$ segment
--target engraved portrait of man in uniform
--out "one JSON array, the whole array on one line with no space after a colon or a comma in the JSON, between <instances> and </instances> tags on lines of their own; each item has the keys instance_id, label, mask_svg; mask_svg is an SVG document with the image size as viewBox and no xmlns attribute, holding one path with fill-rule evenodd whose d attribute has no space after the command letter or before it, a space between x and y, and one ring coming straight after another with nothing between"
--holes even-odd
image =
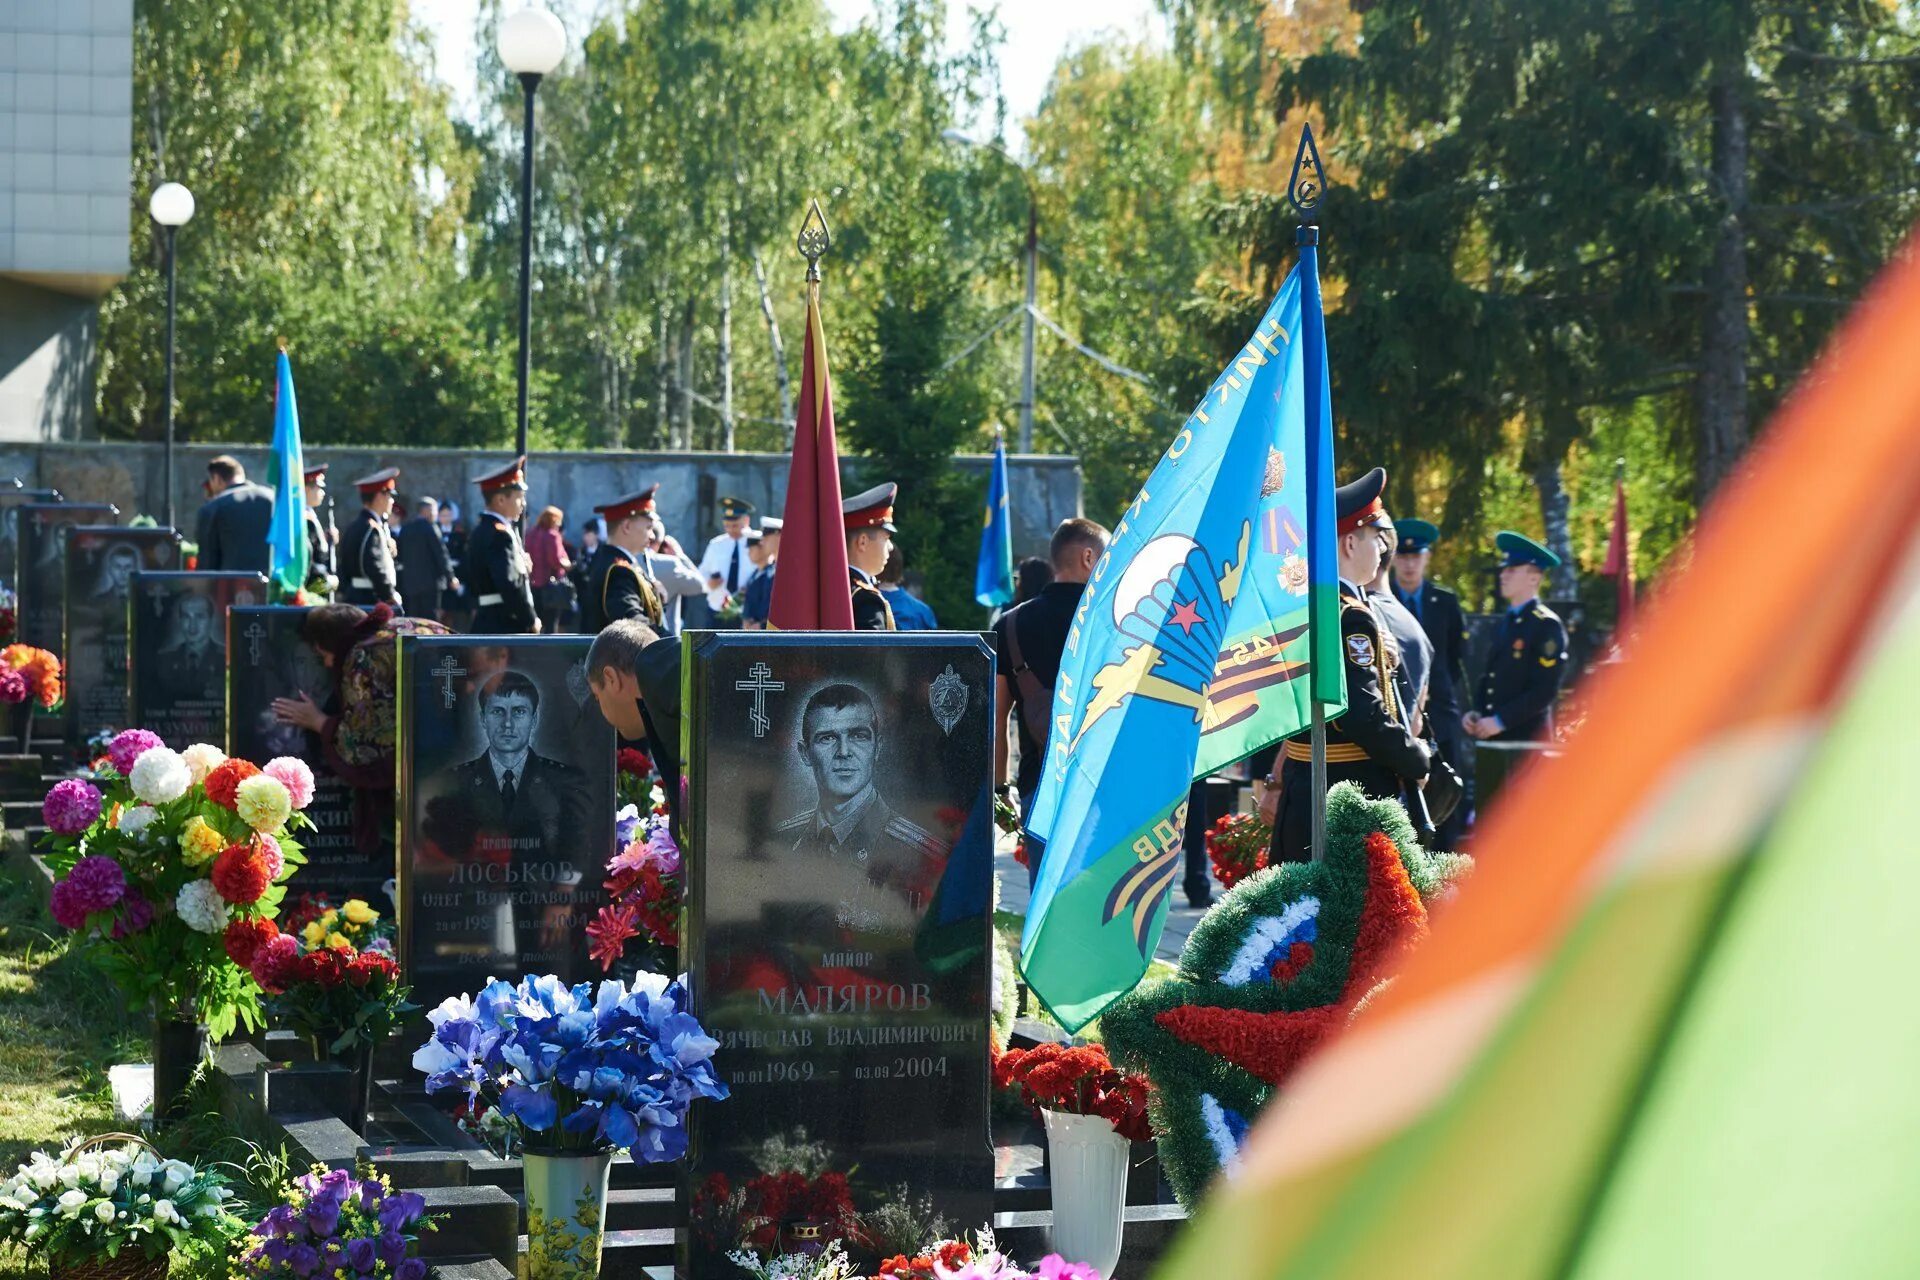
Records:
<instances>
[{"instance_id":1,"label":"engraved portrait of man in uniform","mask_svg":"<svg viewBox=\"0 0 1920 1280\"><path fill-rule=\"evenodd\" d=\"M787 819L776 828L777 842L791 853L825 860L843 872L850 868L863 872L867 888L848 896L841 904L838 922L847 927L871 928L881 924L885 895L872 890L889 890L909 908L918 912L937 880L949 848L945 842L895 810L880 793L875 781L876 763L882 759L887 741L877 703L864 689L849 683L832 683L813 692L801 714L798 752L813 781L814 801L812 807Z\"/></svg>"}]
</instances>

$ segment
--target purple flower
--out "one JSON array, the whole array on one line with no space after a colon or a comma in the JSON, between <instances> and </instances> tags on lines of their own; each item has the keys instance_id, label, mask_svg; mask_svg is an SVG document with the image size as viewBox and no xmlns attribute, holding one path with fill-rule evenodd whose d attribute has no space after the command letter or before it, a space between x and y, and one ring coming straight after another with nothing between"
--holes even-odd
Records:
<instances>
[{"instance_id":1,"label":"purple flower","mask_svg":"<svg viewBox=\"0 0 1920 1280\"><path fill-rule=\"evenodd\" d=\"M378 1216L380 1225L386 1233L396 1233L412 1224L425 1213L426 1206L424 1197L414 1192L398 1192L386 1199L379 1209Z\"/></svg>"},{"instance_id":2,"label":"purple flower","mask_svg":"<svg viewBox=\"0 0 1920 1280\"><path fill-rule=\"evenodd\" d=\"M153 906L138 892L128 888L121 903L122 911L112 926L112 936L117 940L143 931L151 925L155 917Z\"/></svg>"},{"instance_id":3,"label":"purple flower","mask_svg":"<svg viewBox=\"0 0 1920 1280\"><path fill-rule=\"evenodd\" d=\"M391 1268L396 1266L407 1256L407 1239L396 1230L386 1230L377 1238L376 1247L378 1260Z\"/></svg>"},{"instance_id":4,"label":"purple flower","mask_svg":"<svg viewBox=\"0 0 1920 1280\"><path fill-rule=\"evenodd\" d=\"M87 913L79 906L77 892L65 880L53 886L50 902L50 910L56 922L66 929L76 931L85 926Z\"/></svg>"},{"instance_id":5,"label":"purple flower","mask_svg":"<svg viewBox=\"0 0 1920 1280\"><path fill-rule=\"evenodd\" d=\"M308 1205L306 1215L307 1230L315 1237L329 1237L338 1226L341 1210L339 1202L316 1196Z\"/></svg>"},{"instance_id":6,"label":"purple flower","mask_svg":"<svg viewBox=\"0 0 1920 1280\"><path fill-rule=\"evenodd\" d=\"M89 783L80 779L67 779L55 784L43 800L43 816L53 834L67 836L76 835L88 829L99 818L101 811L101 793Z\"/></svg>"},{"instance_id":7,"label":"purple flower","mask_svg":"<svg viewBox=\"0 0 1920 1280\"><path fill-rule=\"evenodd\" d=\"M151 731L136 728L123 731L115 736L108 745L108 753L113 769L124 777L130 775L134 762L147 750L164 745L162 739Z\"/></svg>"},{"instance_id":8,"label":"purple flower","mask_svg":"<svg viewBox=\"0 0 1920 1280\"><path fill-rule=\"evenodd\" d=\"M89 855L76 862L64 882L72 887L76 905L85 915L105 911L120 902L126 891L125 877L119 865L104 855Z\"/></svg>"},{"instance_id":9,"label":"purple flower","mask_svg":"<svg viewBox=\"0 0 1920 1280\"><path fill-rule=\"evenodd\" d=\"M314 1275L320 1268L320 1256L317 1250L305 1243L294 1246L290 1251L287 1260L288 1269L297 1277L306 1277Z\"/></svg>"},{"instance_id":10,"label":"purple flower","mask_svg":"<svg viewBox=\"0 0 1920 1280\"><path fill-rule=\"evenodd\" d=\"M427 1273L427 1264L421 1258L407 1258L398 1264L394 1272L395 1280L425 1280Z\"/></svg>"},{"instance_id":11,"label":"purple flower","mask_svg":"<svg viewBox=\"0 0 1920 1280\"><path fill-rule=\"evenodd\" d=\"M372 1273L376 1264L376 1249L373 1240L365 1238L357 1238L348 1243L345 1250L345 1261L354 1271L362 1273Z\"/></svg>"}]
</instances>

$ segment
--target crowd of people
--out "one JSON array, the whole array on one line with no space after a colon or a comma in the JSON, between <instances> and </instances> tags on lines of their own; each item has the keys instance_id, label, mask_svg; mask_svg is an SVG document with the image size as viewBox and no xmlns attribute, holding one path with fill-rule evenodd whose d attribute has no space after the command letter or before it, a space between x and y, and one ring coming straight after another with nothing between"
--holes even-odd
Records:
<instances>
[{"instance_id":1,"label":"crowd of people","mask_svg":"<svg viewBox=\"0 0 1920 1280\"><path fill-rule=\"evenodd\" d=\"M385 467L353 482L360 506L342 527L330 515L327 464L305 470L310 578L329 599L431 620L474 634L597 633L613 620L638 617L667 636L688 628L764 628L769 621L783 522L734 497L719 499L720 526L695 559L669 531L657 508L657 484L595 508L574 533L564 510L550 505L528 518L524 458L475 479L482 508L468 525L454 497L401 498L399 468ZM846 502L854 593L865 626L930 630L940 625L923 598L921 576L906 571L890 520L897 486L881 485ZM196 531L200 569L267 572L273 491L249 479L239 460L225 455L210 461Z\"/></svg>"}]
</instances>

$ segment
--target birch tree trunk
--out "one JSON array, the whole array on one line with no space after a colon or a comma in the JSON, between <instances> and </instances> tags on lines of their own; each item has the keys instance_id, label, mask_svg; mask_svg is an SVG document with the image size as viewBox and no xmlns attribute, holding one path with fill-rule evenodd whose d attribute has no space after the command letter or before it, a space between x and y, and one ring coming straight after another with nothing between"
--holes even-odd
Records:
<instances>
[{"instance_id":1,"label":"birch tree trunk","mask_svg":"<svg viewBox=\"0 0 1920 1280\"><path fill-rule=\"evenodd\" d=\"M697 300L690 297L685 301L678 338L678 354L675 363L676 398L674 408L674 449L687 452L693 447L692 408L694 328L697 316Z\"/></svg>"},{"instance_id":2,"label":"birch tree trunk","mask_svg":"<svg viewBox=\"0 0 1920 1280\"><path fill-rule=\"evenodd\" d=\"M720 408L723 452L732 453L736 448L736 420L734 406L734 379L731 322L732 316L731 239L729 214L723 208L720 221L720 284L718 338L718 357L720 380Z\"/></svg>"},{"instance_id":3,"label":"birch tree trunk","mask_svg":"<svg viewBox=\"0 0 1920 1280\"><path fill-rule=\"evenodd\" d=\"M1551 593L1556 598L1569 599L1578 597L1580 576L1571 538L1570 519L1570 499L1562 483L1561 462L1558 456L1551 456L1535 468L1534 478L1538 492L1547 548L1561 559L1561 567L1552 572Z\"/></svg>"},{"instance_id":4,"label":"birch tree trunk","mask_svg":"<svg viewBox=\"0 0 1920 1280\"><path fill-rule=\"evenodd\" d=\"M1712 118L1712 182L1720 215L1712 259L1706 281L1706 298L1702 321L1702 370L1696 384L1697 434L1695 468L1696 500L1702 504L1734 469L1749 440L1747 359L1750 339L1749 286L1744 220L1748 204L1749 133L1744 98L1745 70L1737 52L1729 55L1717 68L1708 94Z\"/></svg>"},{"instance_id":5,"label":"birch tree trunk","mask_svg":"<svg viewBox=\"0 0 1920 1280\"><path fill-rule=\"evenodd\" d=\"M752 252L751 259L764 319L768 330L771 349L774 357L779 405L779 415L785 426L785 446L790 450L793 442L794 414L789 369L762 255L757 247Z\"/></svg>"}]
</instances>

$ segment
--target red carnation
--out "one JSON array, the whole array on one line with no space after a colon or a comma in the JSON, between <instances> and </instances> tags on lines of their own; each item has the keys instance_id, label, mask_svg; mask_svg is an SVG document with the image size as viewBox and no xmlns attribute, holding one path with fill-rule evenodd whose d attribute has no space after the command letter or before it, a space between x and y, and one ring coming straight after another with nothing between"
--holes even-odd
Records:
<instances>
[{"instance_id":1,"label":"red carnation","mask_svg":"<svg viewBox=\"0 0 1920 1280\"><path fill-rule=\"evenodd\" d=\"M273 921L262 918L235 920L229 924L224 936L225 949L232 960L243 968L250 968L259 949L280 932Z\"/></svg>"},{"instance_id":2,"label":"red carnation","mask_svg":"<svg viewBox=\"0 0 1920 1280\"><path fill-rule=\"evenodd\" d=\"M271 882L267 857L263 851L250 841L246 845L231 845L217 857L213 865L211 880L224 900L237 905L247 905L259 901Z\"/></svg>"},{"instance_id":3,"label":"red carnation","mask_svg":"<svg viewBox=\"0 0 1920 1280\"><path fill-rule=\"evenodd\" d=\"M206 777L204 785L208 798L217 804L231 811L236 809L236 794L238 785L244 780L261 772L259 767L244 759L229 758L211 770Z\"/></svg>"},{"instance_id":4,"label":"red carnation","mask_svg":"<svg viewBox=\"0 0 1920 1280\"><path fill-rule=\"evenodd\" d=\"M333 948L319 948L303 955L295 962L292 972L293 982L309 983L328 990L338 987L346 979L344 954Z\"/></svg>"},{"instance_id":5,"label":"red carnation","mask_svg":"<svg viewBox=\"0 0 1920 1280\"><path fill-rule=\"evenodd\" d=\"M622 748L617 753L617 765L619 772L643 778L652 773L652 765L648 756L639 750L631 748Z\"/></svg>"}]
</instances>

